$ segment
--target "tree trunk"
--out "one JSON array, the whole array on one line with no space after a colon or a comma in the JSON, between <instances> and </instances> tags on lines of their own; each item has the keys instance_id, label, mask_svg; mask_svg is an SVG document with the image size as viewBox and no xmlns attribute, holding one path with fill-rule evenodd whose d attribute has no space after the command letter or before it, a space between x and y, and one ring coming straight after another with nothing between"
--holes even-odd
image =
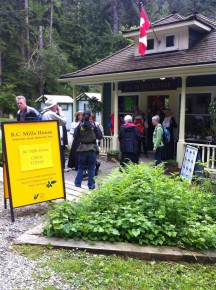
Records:
<instances>
[{"instance_id":1,"label":"tree trunk","mask_svg":"<svg viewBox=\"0 0 216 290\"><path fill-rule=\"evenodd\" d=\"M119 0L113 0L113 32L115 36L117 36L119 32Z\"/></svg>"},{"instance_id":2,"label":"tree trunk","mask_svg":"<svg viewBox=\"0 0 216 290\"><path fill-rule=\"evenodd\" d=\"M0 52L0 87L2 84L2 55Z\"/></svg>"},{"instance_id":3,"label":"tree trunk","mask_svg":"<svg viewBox=\"0 0 216 290\"><path fill-rule=\"evenodd\" d=\"M52 42L52 36L53 22L53 10L54 0L51 0L50 16L50 27L49 40L49 44L53 43Z\"/></svg>"},{"instance_id":4,"label":"tree trunk","mask_svg":"<svg viewBox=\"0 0 216 290\"><path fill-rule=\"evenodd\" d=\"M26 49L26 56L28 62L30 58L29 42L29 9L28 0L24 0L24 4L25 16L25 33Z\"/></svg>"},{"instance_id":5,"label":"tree trunk","mask_svg":"<svg viewBox=\"0 0 216 290\"><path fill-rule=\"evenodd\" d=\"M38 43L38 48L40 51L43 50L43 27L41 26L39 26L39 30Z\"/></svg>"}]
</instances>

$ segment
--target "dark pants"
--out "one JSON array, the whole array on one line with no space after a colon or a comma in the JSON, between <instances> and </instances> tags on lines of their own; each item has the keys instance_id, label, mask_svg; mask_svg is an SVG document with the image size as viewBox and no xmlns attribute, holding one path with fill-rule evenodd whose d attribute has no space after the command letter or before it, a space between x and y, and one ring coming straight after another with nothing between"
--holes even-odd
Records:
<instances>
[{"instance_id":1,"label":"dark pants","mask_svg":"<svg viewBox=\"0 0 216 290\"><path fill-rule=\"evenodd\" d=\"M88 151L78 152L78 170L77 175L75 179L75 186L77 187L81 187L81 185L83 177L83 171L87 169L85 168L88 168L88 185L89 189L94 189L95 187L95 183L94 178L95 174L96 162L96 157L97 155L95 151L92 150Z\"/></svg>"},{"instance_id":2,"label":"dark pants","mask_svg":"<svg viewBox=\"0 0 216 290\"><path fill-rule=\"evenodd\" d=\"M156 165L158 165L162 162L161 158L163 147L158 147L155 152L155 157Z\"/></svg>"},{"instance_id":3,"label":"dark pants","mask_svg":"<svg viewBox=\"0 0 216 290\"><path fill-rule=\"evenodd\" d=\"M141 149L141 145L143 145L144 155L147 155L148 154L147 151L146 138L144 137L142 137L141 140L138 141L138 154L140 157Z\"/></svg>"},{"instance_id":4,"label":"dark pants","mask_svg":"<svg viewBox=\"0 0 216 290\"><path fill-rule=\"evenodd\" d=\"M132 162L138 164L139 159L138 154L132 153L122 152L121 155L120 165L124 167L128 162Z\"/></svg>"},{"instance_id":5,"label":"dark pants","mask_svg":"<svg viewBox=\"0 0 216 290\"><path fill-rule=\"evenodd\" d=\"M63 171L65 168L65 145L61 145L61 160Z\"/></svg>"}]
</instances>

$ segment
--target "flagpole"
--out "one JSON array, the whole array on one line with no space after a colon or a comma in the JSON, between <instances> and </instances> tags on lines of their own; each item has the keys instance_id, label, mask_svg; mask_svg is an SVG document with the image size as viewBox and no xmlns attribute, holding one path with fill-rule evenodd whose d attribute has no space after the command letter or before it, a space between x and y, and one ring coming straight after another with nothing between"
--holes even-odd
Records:
<instances>
[{"instance_id":1,"label":"flagpole","mask_svg":"<svg viewBox=\"0 0 216 290\"><path fill-rule=\"evenodd\" d=\"M152 25L150 21L149 20L150 26L152 29L155 37L159 45L160 45L161 42L158 38ZM145 10L144 6L142 2L140 2L141 7L144 9L146 16L147 14Z\"/></svg>"}]
</instances>

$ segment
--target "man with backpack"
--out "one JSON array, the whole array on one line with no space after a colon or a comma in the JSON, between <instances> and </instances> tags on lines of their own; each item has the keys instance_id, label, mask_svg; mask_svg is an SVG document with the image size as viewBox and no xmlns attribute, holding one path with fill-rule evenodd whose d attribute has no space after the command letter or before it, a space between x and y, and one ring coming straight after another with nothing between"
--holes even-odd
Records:
<instances>
[{"instance_id":1,"label":"man with backpack","mask_svg":"<svg viewBox=\"0 0 216 290\"><path fill-rule=\"evenodd\" d=\"M94 125L90 120L91 112L87 110L83 114L83 120L76 128L74 132L74 139L79 140L80 144L77 150L78 154L78 170L77 175L75 179L75 187L81 187L83 177L83 173L88 167L88 185L89 189L95 189L95 182L94 180L96 164L96 159L98 148L97 143L96 145L96 140L101 140L103 136L101 131L99 127Z\"/></svg>"},{"instance_id":2,"label":"man with backpack","mask_svg":"<svg viewBox=\"0 0 216 290\"><path fill-rule=\"evenodd\" d=\"M158 165L162 162L161 157L162 152L164 145L163 139L164 137L164 130L161 124L160 123L160 118L157 114L156 116L152 117L152 123L155 128L153 134L153 151L155 151L155 157L156 165Z\"/></svg>"}]
</instances>

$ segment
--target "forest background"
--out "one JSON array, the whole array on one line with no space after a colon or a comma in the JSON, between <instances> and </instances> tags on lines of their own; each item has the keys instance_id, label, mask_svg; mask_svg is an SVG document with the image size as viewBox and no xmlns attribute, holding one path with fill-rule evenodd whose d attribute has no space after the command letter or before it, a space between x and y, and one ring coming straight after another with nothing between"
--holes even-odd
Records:
<instances>
[{"instance_id":1,"label":"forest background","mask_svg":"<svg viewBox=\"0 0 216 290\"><path fill-rule=\"evenodd\" d=\"M139 27L140 1L134 0L0 0L0 115L16 112L16 105L14 99L15 95L24 95L28 100L28 104L34 104L34 100L43 94L51 94L72 95L72 88L68 85L58 83L57 79L60 75L80 69L97 61L130 44L129 40L123 38L121 30ZM151 0L153 1L143 0L143 4L151 23L176 11L185 16L197 12L216 21L216 0ZM82 90L92 90L86 87ZM83 88L79 87L80 93Z\"/></svg>"}]
</instances>

